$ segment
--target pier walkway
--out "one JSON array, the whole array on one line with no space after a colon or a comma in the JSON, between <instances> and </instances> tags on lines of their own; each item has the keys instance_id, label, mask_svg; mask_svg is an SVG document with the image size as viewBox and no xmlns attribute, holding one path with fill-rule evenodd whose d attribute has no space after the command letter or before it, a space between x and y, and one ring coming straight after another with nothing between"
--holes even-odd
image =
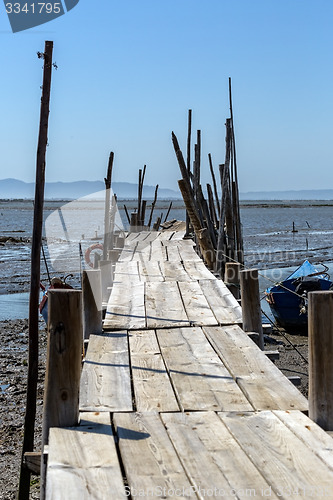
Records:
<instances>
[{"instance_id":1,"label":"pier walkway","mask_svg":"<svg viewBox=\"0 0 333 500\"><path fill-rule=\"evenodd\" d=\"M107 499L140 498L229 498L246 499L250 497L289 498L333 498L333 439L306 416L307 402L303 396L241 329L241 309L225 285L209 272L195 252L192 240L182 240L182 233L164 232L142 232L129 234L115 268L114 279L105 317L103 334L91 334L82 373L80 396L81 423L77 428L50 428L46 491L46 499Z\"/></svg>"}]
</instances>

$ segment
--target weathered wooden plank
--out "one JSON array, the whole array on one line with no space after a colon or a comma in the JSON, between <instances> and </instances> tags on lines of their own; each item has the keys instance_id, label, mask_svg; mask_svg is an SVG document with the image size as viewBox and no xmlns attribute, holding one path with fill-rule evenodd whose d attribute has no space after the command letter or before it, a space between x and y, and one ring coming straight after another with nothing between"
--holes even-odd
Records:
<instances>
[{"instance_id":1,"label":"weathered wooden plank","mask_svg":"<svg viewBox=\"0 0 333 500\"><path fill-rule=\"evenodd\" d=\"M140 281L140 277L138 265L137 261L124 262L122 261L123 262L118 262L115 267L114 276L114 281L122 281L127 280L128 277L131 282L136 281Z\"/></svg>"},{"instance_id":2,"label":"weathered wooden plank","mask_svg":"<svg viewBox=\"0 0 333 500\"><path fill-rule=\"evenodd\" d=\"M183 305L178 287L176 282L145 282L145 288L146 292L145 297L146 310L147 328L161 328L173 326L189 326L189 322Z\"/></svg>"},{"instance_id":3,"label":"weathered wooden plank","mask_svg":"<svg viewBox=\"0 0 333 500\"><path fill-rule=\"evenodd\" d=\"M150 260L155 261L166 261L167 259L166 250L160 238L158 238L151 243L151 253Z\"/></svg>"},{"instance_id":4,"label":"weathered wooden plank","mask_svg":"<svg viewBox=\"0 0 333 500\"><path fill-rule=\"evenodd\" d=\"M331 436L304 414L299 411L274 411L273 413L300 439L320 458L333 470L333 440Z\"/></svg>"},{"instance_id":5,"label":"weathered wooden plank","mask_svg":"<svg viewBox=\"0 0 333 500\"><path fill-rule=\"evenodd\" d=\"M203 261L198 257L199 260L183 260L183 265L185 269L186 272L188 273L192 280L216 280L216 277L209 270L205 265Z\"/></svg>"},{"instance_id":6,"label":"weathered wooden plank","mask_svg":"<svg viewBox=\"0 0 333 500\"><path fill-rule=\"evenodd\" d=\"M210 279L208 280L199 280L200 285L215 316L220 324L224 325L227 324L242 323L242 313L241 308L234 297L221 280L214 280Z\"/></svg>"},{"instance_id":7,"label":"weathered wooden plank","mask_svg":"<svg viewBox=\"0 0 333 500\"><path fill-rule=\"evenodd\" d=\"M300 439L275 415L269 411L264 412L243 414L238 413L218 414L242 448L270 485L273 491L280 497L286 499L313 498L333 498L333 472L316 454L314 450L309 447Z\"/></svg>"},{"instance_id":8,"label":"weathered wooden plank","mask_svg":"<svg viewBox=\"0 0 333 500\"><path fill-rule=\"evenodd\" d=\"M151 412L133 414L123 413L114 414L114 422L119 440L119 447L127 478L130 492L141 492L142 497L151 497L171 498L172 492L181 491L183 497L197 498L193 493L189 482L158 413ZM166 493L162 494L165 488Z\"/></svg>"},{"instance_id":9,"label":"weathered wooden plank","mask_svg":"<svg viewBox=\"0 0 333 500\"><path fill-rule=\"evenodd\" d=\"M255 409L260 410L273 409L290 410L295 409L306 410L308 406L307 400L299 391L248 337L249 336L236 325L221 327L203 327L203 330L209 339L218 354L233 376L244 393Z\"/></svg>"},{"instance_id":10,"label":"weathered wooden plank","mask_svg":"<svg viewBox=\"0 0 333 500\"><path fill-rule=\"evenodd\" d=\"M103 322L104 329L136 329L145 328L146 324L145 301L144 297L145 291L145 282L131 283L127 280L120 282L114 282L107 308L104 323Z\"/></svg>"},{"instance_id":11,"label":"weathered wooden plank","mask_svg":"<svg viewBox=\"0 0 333 500\"><path fill-rule=\"evenodd\" d=\"M223 409L244 411L253 409L221 361L208 342L201 329L197 328L180 328L160 330L156 331L162 354L172 380L178 399L184 411L199 410L216 410Z\"/></svg>"},{"instance_id":12,"label":"weathered wooden plank","mask_svg":"<svg viewBox=\"0 0 333 500\"><path fill-rule=\"evenodd\" d=\"M161 270L164 277L165 281L183 281L188 282L193 280L186 271L180 261L165 261L160 263Z\"/></svg>"},{"instance_id":13,"label":"weathered wooden plank","mask_svg":"<svg viewBox=\"0 0 333 500\"><path fill-rule=\"evenodd\" d=\"M136 407L138 411L146 411L150 410L161 411L178 411L179 407L162 358L155 334L153 330L130 331L129 339L131 358L131 365Z\"/></svg>"},{"instance_id":14,"label":"weathered wooden plank","mask_svg":"<svg viewBox=\"0 0 333 500\"><path fill-rule=\"evenodd\" d=\"M163 277L160 266L158 261L144 261L138 260L138 264L140 277L141 281L150 281L159 282L164 281L164 277Z\"/></svg>"},{"instance_id":15,"label":"weathered wooden plank","mask_svg":"<svg viewBox=\"0 0 333 500\"><path fill-rule=\"evenodd\" d=\"M218 323L204 295L198 282L196 280L191 282L179 282L178 285L180 290L186 313L191 324L192 325L217 325Z\"/></svg>"},{"instance_id":16,"label":"weathered wooden plank","mask_svg":"<svg viewBox=\"0 0 333 500\"><path fill-rule=\"evenodd\" d=\"M207 492L214 491L215 495L211 494L212 497L247 499L251 497L262 497L264 490L269 491L269 485L232 436L218 416L213 412L197 412L187 413L162 413L161 417L167 429L169 435L191 482L197 491L202 493L199 498L207 498ZM272 491L268 497L275 499L279 498Z\"/></svg>"},{"instance_id":17,"label":"weathered wooden plank","mask_svg":"<svg viewBox=\"0 0 333 500\"><path fill-rule=\"evenodd\" d=\"M117 332L90 336L89 343L81 378L80 395L80 409L88 411L132 411L132 399L130 373L128 349L128 340L126 331Z\"/></svg>"},{"instance_id":18,"label":"weathered wooden plank","mask_svg":"<svg viewBox=\"0 0 333 500\"><path fill-rule=\"evenodd\" d=\"M125 491L110 422L110 413L86 413L79 427L71 428L50 428L46 491L46 500L73 500L92 499L99 500L120 499L126 498Z\"/></svg>"},{"instance_id":19,"label":"weathered wooden plank","mask_svg":"<svg viewBox=\"0 0 333 500\"><path fill-rule=\"evenodd\" d=\"M173 262L180 262L181 260L180 254L179 251L178 246L176 243L176 241L171 241L166 243L165 244L168 261Z\"/></svg>"}]
</instances>

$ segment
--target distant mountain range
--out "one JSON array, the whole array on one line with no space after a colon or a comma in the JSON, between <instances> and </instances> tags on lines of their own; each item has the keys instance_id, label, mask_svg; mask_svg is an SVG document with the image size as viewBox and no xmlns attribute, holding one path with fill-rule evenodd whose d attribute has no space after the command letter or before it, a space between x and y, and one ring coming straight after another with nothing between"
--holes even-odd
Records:
<instances>
[{"instance_id":1,"label":"distant mountain range","mask_svg":"<svg viewBox=\"0 0 333 500\"><path fill-rule=\"evenodd\" d=\"M45 199L75 199L105 190L105 184L101 181L76 181L74 182L53 182L45 184ZM0 199L33 199L35 191L35 183L26 183L19 180L9 178L0 180ZM137 198L138 188L137 184L133 184L125 182L113 182L112 189L119 199ZM170 189L159 188L158 193L158 199L177 199L181 198L181 193ZM154 199L155 186L144 186L143 195L146 199Z\"/></svg>"},{"instance_id":2,"label":"distant mountain range","mask_svg":"<svg viewBox=\"0 0 333 500\"><path fill-rule=\"evenodd\" d=\"M56 182L46 183L45 188L45 199L76 199L105 189L105 184L101 181L76 181L74 182ZM240 200L333 200L333 189L325 189L321 190L306 190L274 191L246 192L240 193ZM35 183L26 183L19 180L9 178L0 180L0 199L34 199ZM138 185L125 182L114 182L112 185L113 190L119 199L133 199L137 198ZM181 192L170 189L159 188L158 193L158 199L181 199ZM143 195L146 199L153 199L155 190L155 186L144 186Z\"/></svg>"}]
</instances>

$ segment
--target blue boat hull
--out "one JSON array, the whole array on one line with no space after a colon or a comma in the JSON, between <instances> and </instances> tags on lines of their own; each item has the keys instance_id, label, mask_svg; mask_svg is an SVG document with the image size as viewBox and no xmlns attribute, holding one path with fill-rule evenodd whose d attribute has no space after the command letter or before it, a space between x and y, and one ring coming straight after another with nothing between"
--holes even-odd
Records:
<instances>
[{"instance_id":1,"label":"blue boat hull","mask_svg":"<svg viewBox=\"0 0 333 500\"><path fill-rule=\"evenodd\" d=\"M307 328L308 318L306 303L304 299L297 292L297 279L304 278L319 271L307 261L306 262L284 281L266 290L266 298L277 324L287 330L304 330ZM327 276L322 275L315 277L317 290L329 290L332 285L332 283ZM304 295L306 300L307 294Z\"/></svg>"}]
</instances>

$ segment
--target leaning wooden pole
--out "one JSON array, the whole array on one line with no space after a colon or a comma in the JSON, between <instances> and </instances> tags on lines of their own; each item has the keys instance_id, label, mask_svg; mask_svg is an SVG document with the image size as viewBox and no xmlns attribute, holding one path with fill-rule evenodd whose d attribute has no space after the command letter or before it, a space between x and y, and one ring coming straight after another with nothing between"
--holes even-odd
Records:
<instances>
[{"instance_id":1,"label":"leaning wooden pole","mask_svg":"<svg viewBox=\"0 0 333 500\"><path fill-rule=\"evenodd\" d=\"M53 41L46 41L44 53L38 56L44 58L43 81L40 114L40 120L36 167L36 178L32 243L31 254L31 273L30 288L29 311L29 346L26 409L24 425L24 433L18 495L19 500L28 500L29 496L30 480L30 472L24 464L24 453L33 451L34 445L34 439L36 407L38 372L38 343L39 337L38 324L39 314L38 307L39 303L40 281L40 260L42 237L43 214L44 198L46 149L48 140L48 128L50 93L51 85Z\"/></svg>"},{"instance_id":2,"label":"leaning wooden pole","mask_svg":"<svg viewBox=\"0 0 333 500\"><path fill-rule=\"evenodd\" d=\"M188 174L190 177L191 169L191 143L192 123L192 111L190 108L188 111L188 125L187 146L187 166ZM188 213L186 211L186 231L185 236L189 238L190 230L190 221Z\"/></svg>"},{"instance_id":3,"label":"leaning wooden pole","mask_svg":"<svg viewBox=\"0 0 333 500\"><path fill-rule=\"evenodd\" d=\"M104 230L104 235L103 256L103 260L106 260L108 254L110 239L110 199L111 183L113 163L114 158L114 154L112 151L109 156L108 167L107 172L107 176L104 180L105 184L105 207Z\"/></svg>"}]
</instances>

